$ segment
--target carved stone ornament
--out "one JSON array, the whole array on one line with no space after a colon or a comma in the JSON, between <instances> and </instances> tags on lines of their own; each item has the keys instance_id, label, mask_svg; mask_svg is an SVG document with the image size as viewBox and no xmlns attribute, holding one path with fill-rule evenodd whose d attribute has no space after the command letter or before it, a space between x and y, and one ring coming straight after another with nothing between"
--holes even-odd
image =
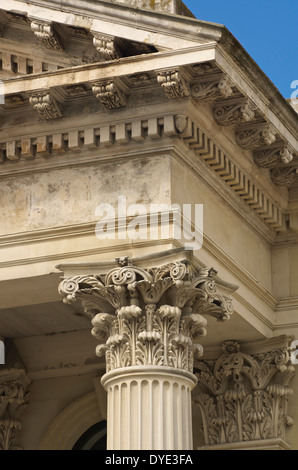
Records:
<instances>
[{"instance_id":1,"label":"carved stone ornament","mask_svg":"<svg viewBox=\"0 0 298 470\"><path fill-rule=\"evenodd\" d=\"M278 168L273 168L271 171L271 178L273 182L277 185L282 186L289 186L293 184L296 181L297 177L297 169L292 167L276 167Z\"/></svg>"},{"instance_id":2,"label":"carved stone ornament","mask_svg":"<svg viewBox=\"0 0 298 470\"><path fill-rule=\"evenodd\" d=\"M175 126L177 130L180 133L184 133L182 132L186 129L188 122L188 117L185 115L178 115L176 116L175 117Z\"/></svg>"},{"instance_id":3,"label":"carved stone ornament","mask_svg":"<svg viewBox=\"0 0 298 470\"><path fill-rule=\"evenodd\" d=\"M36 36L48 47L55 50L62 50L62 47L59 41L57 34L54 32L52 23L40 20L35 20L31 22L31 28L35 35Z\"/></svg>"},{"instance_id":4,"label":"carved stone ornament","mask_svg":"<svg viewBox=\"0 0 298 470\"><path fill-rule=\"evenodd\" d=\"M158 268L142 269L133 265L129 259L123 258L118 261L119 266L111 270L104 276L78 276L63 279L59 287L59 293L64 297L63 301L70 304L77 299L81 300L85 311L92 319L92 334L102 342L96 349L97 356L105 355L107 372L124 367L137 366L166 366L192 373L194 357L201 357L203 348L198 342L200 337L206 334L206 315L210 315L221 321L229 319L233 311L231 299L218 291L216 273L213 269L204 269L192 274L187 260L171 263Z\"/></svg>"},{"instance_id":5,"label":"carved stone ornament","mask_svg":"<svg viewBox=\"0 0 298 470\"><path fill-rule=\"evenodd\" d=\"M223 354L215 361L199 361L196 365L200 392L194 396L194 402L199 405L202 416L205 441L206 445L212 445L278 438L285 440L286 427L292 424L293 420L287 415L288 396L293 394L289 384L295 373L295 369L290 360L290 347L284 347L272 351L249 355L241 352L239 343L232 341L228 341L223 344Z\"/></svg>"},{"instance_id":6,"label":"carved stone ornament","mask_svg":"<svg viewBox=\"0 0 298 470\"><path fill-rule=\"evenodd\" d=\"M115 43L115 38L112 36L108 36L98 33L92 33L93 35L93 43L99 53L100 53L102 60L106 61L107 60L111 60L116 59L120 57L120 53Z\"/></svg>"},{"instance_id":7,"label":"carved stone ornament","mask_svg":"<svg viewBox=\"0 0 298 470\"><path fill-rule=\"evenodd\" d=\"M106 80L93 84L92 90L98 100L99 99L104 109L110 110L125 107L126 103L126 96L119 86L117 86L113 80Z\"/></svg>"},{"instance_id":8,"label":"carved stone ornament","mask_svg":"<svg viewBox=\"0 0 298 470\"><path fill-rule=\"evenodd\" d=\"M22 449L18 443L17 439L19 430L21 429L21 415L28 402L29 394L25 392L24 382L20 379L13 380L10 380L0 384L0 450L20 450Z\"/></svg>"},{"instance_id":9,"label":"carved stone ornament","mask_svg":"<svg viewBox=\"0 0 298 470\"><path fill-rule=\"evenodd\" d=\"M190 87L188 81L184 78L179 70L173 70L171 71L167 71L159 72L157 76L157 82L161 85L165 92L168 98L173 99L189 97L190 93Z\"/></svg>"},{"instance_id":10,"label":"carved stone ornament","mask_svg":"<svg viewBox=\"0 0 298 470\"><path fill-rule=\"evenodd\" d=\"M79 85L74 85L66 87L66 91L69 96L72 97L76 97L80 95L86 95L88 92L88 90L85 85L81 84L77 84Z\"/></svg>"},{"instance_id":11,"label":"carved stone ornament","mask_svg":"<svg viewBox=\"0 0 298 470\"><path fill-rule=\"evenodd\" d=\"M286 164L290 163L293 159L293 154L289 149L285 148L281 149L282 148L276 148L272 149L268 149L256 152L254 152L254 160L257 165L264 168L271 168L279 165L283 163Z\"/></svg>"},{"instance_id":12,"label":"carved stone ornament","mask_svg":"<svg viewBox=\"0 0 298 470\"><path fill-rule=\"evenodd\" d=\"M224 126L233 125L238 123L251 121L255 116L255 111L254 113L255 108L253 104L247 100L246 102L241 102L230 104L228 103L219 105L214 108L213 113L215 119L217 123Z\"/></svg>"},{"instance_id":13,"label":"carved stone ornament","mask_svg":"<svg viewBox=\"0 0 298 470\"><path fill-rule=\"evenodd\" d=\"M206 63L201 63L193 65L192 68L193 71L195 75L203 75L208 73L213 72L214 68L212 63L210 62L204 62Z\"/></svg>"},{"instance_id":14,"label":"carved stone ornament","mask_svg":"<svg viewBox=\"0 0 298 470\"><path fill-rule=\"evenodd\" d=\"M207 100L211 101L220 98L227 98L233 94L233 87L234 85L229 78L225 77L221 79L218 78L207 81L202 81L192 85L191 90L191 96L198 100Z\"/></svg>"},{"instance_id":15,"label":"carved stone ornament","mask_svg":"<svg viewBox=\"0 0 298 470\"><path fill-rule=\"evenodd\" d=\"M236 139L238 144L242 147L246 149L253 149L268 145L272 145L276 141L276 137L274 129L270 125L262 126L258 126L245 129L239 129L236 133Z\"/></svg>"},{"instance_id":16,"label":"carved stone ornament","mask_svg":"<svg viewBox=\"0 0 298 470\"><path fill-rule=\"evenodd\" d=\"M60 118L62 117L62 114L60 105L57 101L51 94L49 91L37 91L39 92L32 93L29 98L29 103L39 115L42 120L48 120Z\"/></svg>"}]
</instances>

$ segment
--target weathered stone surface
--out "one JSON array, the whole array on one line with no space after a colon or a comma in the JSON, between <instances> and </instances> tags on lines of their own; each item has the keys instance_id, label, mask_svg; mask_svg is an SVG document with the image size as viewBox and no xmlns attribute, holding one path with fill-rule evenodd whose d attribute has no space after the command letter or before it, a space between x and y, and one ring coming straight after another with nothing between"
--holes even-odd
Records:
<instances>
[{"instance_id":1,"label":"weathered stone surface","mask_svg":"<svg viewBox=\"0 0 298 470\"><path fill-rule=\"evenodd\" d=\"M181 0L115 0L117 1L112 0L113 3L120 3L135 7L140 8L150 9L156 11L167 12L185 16L194 16L186 6Z\"/></svg>"}]
</instances>

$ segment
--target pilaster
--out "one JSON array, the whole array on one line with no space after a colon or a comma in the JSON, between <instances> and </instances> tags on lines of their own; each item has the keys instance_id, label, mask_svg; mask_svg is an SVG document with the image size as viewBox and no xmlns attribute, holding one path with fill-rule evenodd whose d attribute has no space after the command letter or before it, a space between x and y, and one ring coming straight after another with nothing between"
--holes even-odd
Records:
<instances>
[{"instance_id":1,"label":"pilaster","mask_svg":"<svg viewBox=\"0 0 298 470\"><path fill-rule=\"evenodd\" d=\"M22 450L19 440L19 432L22 427L22 415L24 410L28 403L29 395L27 388L30 382L27 376L24 368L20 361L16 350L12 342L8 340L5 343L6 348L5 355L6 364L0 366L0 450Z\"/></svg>"},{"instance_id":2,"label":"pilaster","mask_svg":"<svg viewBox=\"0 0 298 470\"><path fill-rule=\"evenodd\" d=\"M293 425L293 420L288 414L288 398L293 392L289 385L296 371L290 360L290 337L283 336L262 342L262 348L256 347L254 352L245 352L254 348L243 345L244 352L240 352L242 347L237 341L227 341L223 343L222 348L223 354L215 360L200 360L196 365L196 375L198 379L198 388L194 395L194 402L199 406L201 411L206 449L288 449L290 445L286 444L286 427Z\"/></svg>"}]
</instances>

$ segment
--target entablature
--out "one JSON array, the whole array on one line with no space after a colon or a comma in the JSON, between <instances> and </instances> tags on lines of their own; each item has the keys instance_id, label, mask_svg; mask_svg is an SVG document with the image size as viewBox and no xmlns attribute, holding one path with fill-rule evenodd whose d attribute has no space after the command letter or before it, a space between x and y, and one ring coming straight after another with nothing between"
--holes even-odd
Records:
<instances>
[{"instance_id":1,"label":"entablature","mask_svg":"<svg viewBox=\"0 0 298 470\"><path fill-rule=\"evenodd\" d=\"M27 31L43 52L48 51L50 57L60 57L60 62L65 55L72 61L68 48L72 41L90 46L96 55L86 59L87 64L67 63L46 68L27 61L24 49L20 59L13 57L4 46L2 65L17 64L12 67L18 73L22 70L24 75L4 79L5 102L0 107L2 126L0 130L0 159L4 167L4 175L18 160L30 161L36 157L46 157L53 154L100 148L116 144L136 144L150 139L177 138L258 216L268 226L276 232L286 230L287 205L277 203L280 187L286 199L287 189L298 184L298 144L295 124L297 117L289 104L276 95L276 104L272 97L273 91L263 77L260 88L230 50L232 38L217 25L209 26L197 20L171 16L171 24L175 29L190 26L186 44L179 36L179 50L162 51L167 47L155 41L158 27L160 37L167 38L168 49L172 49L168 24L156 24L157 13L139 11L142 27L137 29L132 24L127 8L100 2L102 8L92 12L84 21L75 21L77 10L70 16L66 3L61 11L52 8L52 16L45 18L47 10L44 4L37 10L33 1L31 10L20 0L13 0L15 10L11 13L12 5L4 2L5 13L1 10L4 44L8 45L5 31L18 22L20 31ZM199 110L204 107L209 109L215 131L211 135L201 122ZM229 129L233 150L228 144L228 152L221 144L221 136ZM249 157L253 165L249 170L236 162ZM201 27L199 38L194 42L194 25ZM112 9L116 14L115 19L109 18L109 31L107 15ZM270 191L263 190L269 179L272 183ZM87 6L83 0L80 5L81 14ZM190 106L197 109L195 114L189 115ZM131 118L133 110L138 110L136 119ZM166 111L159 113L161 103ZM150 118L144 106L150 109ZM74 123L77 118L82 124ZM156 104L157 112L152 111Z\"/></svg>"},{"instance_id":2,"label":"entablature","mask_svg":"<svg viewBox=\"0 0 298 470\"><path fill-rule=\"evenodd\" d=\"M117 59L117 65L112 61L73 67L45 73L5 80L5 92L6 102L1 107L6 119L3 128L4 141L0 133L2 163L32 158L66 150L80 151L84 146L89 148L116 143L130 143L144 140L145 137L160 138L171 136L179 137L190 150L205 163L267 224L277 232L285 228L284 208L276 206L272 194L265 194L253 175L245 173L222 148L199 124L199 115L194 119L188 114L187 107L192 102L197 109L206 105L213 113L214 124L219 131L230 128L234 137L233 145L241 154L250 151L258 174L268 176L268 170L274 185L288 187L297 182L298 144L296 136L270 111L266 115L258 97L254 98L250 89L248 95L242 86L218 65L218 48L210 44L184 50ZM126 120L124 113L134 108L142 110L145 102L144 97L146 93L150 96L151 113L153 104L165 103L169 112L148 119L142 118ZM17 131L9 128L21 114L26 112L26 118L37 124L38 120L49 124L49 130L40 136L40 130L34 135L22 135L22 126L18 126ZM97 121L99 112L101 125L69 128L68 117L79 115L79 107L87 104ZM51 123L57 120L62 131L53 132ZM114 126L110 123L114 120L122 122ZM173 114L169 111L178 103ZM111 113L119 113L116 119Z\"/></svg>"}]
</instances>

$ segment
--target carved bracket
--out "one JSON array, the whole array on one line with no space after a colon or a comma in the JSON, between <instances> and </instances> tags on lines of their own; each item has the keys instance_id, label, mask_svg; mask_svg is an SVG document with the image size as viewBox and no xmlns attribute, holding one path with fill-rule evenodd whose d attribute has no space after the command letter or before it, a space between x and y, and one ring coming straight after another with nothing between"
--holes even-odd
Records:
<instances>
[{"instance_id":1,"label":"carved bracket","mask_svg":"<svg viewBox=\"0 0 298 470\"><path fill-rule=\"evenodd\" d=\"M158 72L157 77L157 82L161 85L165 92L168 98L173 99L189 97L190 93L190 88L188 80L184 77L181 71L177 69L178 70L169 70Z\"/></svg>"},{"instance_id":2,"label":"carved bracket","mask_svg":"<svg viewBox=\"0 0 298 470\"><path fill-rule=\"evenodd\" d=\"M31 94L29 98L29 103L33 108L39 115L42 120L48 120L60 118L62 117L61 105L54 97L49 90L45 90L41 91L38 91Z\"/></svg>"},{"instance_id":3,"label":"carved bracket","mask_svg":"<svg viewBox=\"0 0 298 470\"><path fill-rule=\"evenodd\" d=\"M294 422L287 414L288 397L292 392L289 384L296 370L290 361L290 347L284 347L271 351L251 355L240 352L240 345L235 341L228 341L223 344L223 354L215 361L200 361L196 364L198 380L200 391L193 399L199 406L202 414L204 433L206 445L241 442L276 438L285 439L285 429Z\"/></svg>"},{"instance_id":4,"label":"carved bracket","mask_svg":"<svg viewBox=\"0 0 298 470\"><path fill-rule=\"evenodd\" d=\"M121 87L112 80L104 80L93 84L92 90L97 99L99 99L104 109L109 110L121 108L126 106L126 96Z\"/></svg>"},{"instance_id":5,"label":"carved bracket","mask_svg":"<svg viewBox=\"0 0 298 470\"><path fill-rule=\"evenodd\" d=\"M197 100L204 100L211 101L215 100L219 98L227 98L233 95L233 88L234 84L227 76L222 78L217 78L206 81L202 81L198 82L191 87L191 96Z\"/></svg>"},{"instance_id":6,"label":"carved bracket","mask_svg":"<svg viewBox=\"0 0 298 470\"><path fill-rule=\"evenodd\" d=\"M236 132L236 139L238 144L242 147L246 149L255 149L259 147L272 145L276 140L276 132L270 124L266 124L259 125L253 126L249 128L238 129Z\"/></svg>"},{"instance_id":7,"label":"carved bracket","mask_svg":"<svg viewBox=\"0 0 298 470\"><path fill-rule=\"evenodd\" d=\"M58 37L58 36L55 31L54 31L52 22L48 22L40 20L35 20L31 22L31 28L35 35L37 37L48 47L55 50L59 50L58 51L63 49Z\"/></svg>"},{"instance_id":8,"label":"carved bracket","mask_svg":"<svg viewBox=\"0 0 298 470\"><path fill-rule=\"evenodd\" d=\"M261 150L263 151L254 152L254 160L257 165L264 168L271 168L279 165L283 163L286 164L290 163L293 159L293 152L286 147L280 148L281 147L272 149Z\"/></svg>"},{"instance_id":9,"label":"carved bracket","mask_svg":"<svg viewBox=\"0 0 298 470\"><path fill-rule=\"evenodd\" d=\"M295 182L297 177L297 169L292 167L276 167L278 168L273 168L271 171L271 178L273 182L277 185L282 186L289 186Z\"/></svg>"},{"instance_id":10,"label":"carved bracket","mask_svg":"<svg viewBox=\"0 0 298 470\"><path fill-rule=\"evenodd\" d=\"M247 122L253 120L255 116L255 106L248 100L241 100L237 102L229 103L229 102L217 105L213 110L214 119L221 125L225 126L237 124L243 122Z\"/></svg>"},{"instance_id":11,"label":"carved bracket","mask_svg":"<svg viewBox=\"0 0 298 470\"><path fill-rule=\"evenodd\" d=\"M93 43L97 50L100 54L103 61L118 59L120 56L120 52L116 44L115 43L115 37L111 36L104 35L99 33L94 32L92 33L93 37Z\"/></svg>"}]
</instances>

